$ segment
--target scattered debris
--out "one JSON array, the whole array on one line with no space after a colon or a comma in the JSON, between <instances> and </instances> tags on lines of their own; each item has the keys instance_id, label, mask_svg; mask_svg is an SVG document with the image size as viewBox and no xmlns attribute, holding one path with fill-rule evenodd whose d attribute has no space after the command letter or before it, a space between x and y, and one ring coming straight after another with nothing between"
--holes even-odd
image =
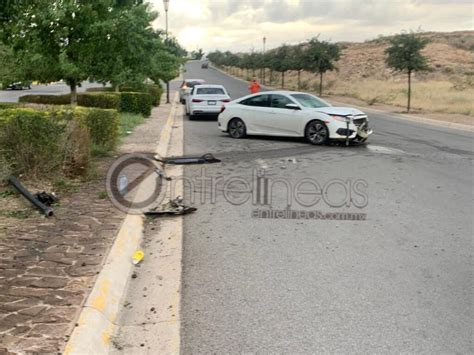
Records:
<instances>
[{"instance_id":1,"label":"scattered debris","mask_svg":"<svg viewBox=\"0 0 474 355\"><path fill-rule=\"evenodd\" d=\"M194 212L198 209L197 208L184 205L182 197L178 197L173 200L171 200L165 204L155 208L151 210L144 213L147 216L172 215L182 215Z\"/></svg>"},{"instance_id":2,"label":"scattered debris","mask_svg":"<svg viewBox=\"0 0 474 355\"><path fill-rule=\"evenodd\" d=\"M138 265L144 258L144 252L142 250L138 250L133 254L132 258L132 262L134 265Z\"/></svg>"},{"instance_id":3,"label":"scattered debris","mask_svg":"<svg viewBox=\"0 0 474 355\"><path fill-rule=\"evenodd\" d=\"M131 278L132 276L132 279L138 278L136 277L138 276L136 272L133 272Z\"/></svg>"},{"instance_id":4,"label":"scattered debris","mask_svg":"<svg viewBox=\"0 0 474 355\"><path fill-rule=\"evenodd\" d=\"M20 182L16 177L13 176L9 176L9 181L15 188L21 194L37 208L46 216L48 217L52 216L54 212L52 208L46 205L33 196Z\"/></svg>"},{"instance_id":5,"label":"scattered debris","mask_svg":"<svg viewBox=\"0 0 474 355\"><path fill-rule=\"evenodd\" d=\"M58 200L58 198L53 191L53 193L48 193L44 191L42 192L37 192L34 196L37 200L44 204L48 206L50 206L57 202Z\"/></svg>"},{"instance_id":6,"label":"scattered debris","mask_svg":"<svg viewBox=\"0 0 474 355\"><path fill-rule=\"evenodd\" d=\"M222 161L214 157L211 153L208 153L201 156L189 156L177 157L163 158L156 156L155 155L155 160L157 160L163 163L164 164L172 164L176 165L189 164L201 164L218 163Z\"/></svg>"}]
</instances>

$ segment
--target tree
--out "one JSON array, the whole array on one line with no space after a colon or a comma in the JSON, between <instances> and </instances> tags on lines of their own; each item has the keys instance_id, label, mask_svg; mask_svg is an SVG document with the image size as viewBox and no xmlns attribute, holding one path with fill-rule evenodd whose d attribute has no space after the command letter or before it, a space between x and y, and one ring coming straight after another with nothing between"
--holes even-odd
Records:
<instances>
[{"instance_id":1,"label":"tree","mask_svg":"<svg viewBox=\"0 0 474 355\"><path fill-rule=\"evenodd\" d=\"M7 13L7 19L2 19L2 38L11 45L16 55L24 59L22 64L26 70L31 72L35 79L44 82L49 82L64 79L70 87L71 93L71 104L75 104L77 100L76 90L81 81L89 77L90 67L94 62L94 52L99 42L104 42L108 39L95 33L97 25L108 19L110 15L111 2L107 0L88 1L60 0L53 2L45 0L35 1L15 1L11 11Z\"/></svg>"},{"instance_id":2,"label":"tree","mask_svg":"<svg viewBox=\"0 0 474 355\"><path fill-rule=\"evenodd\" d=\"M305 51L304 63L305 69L314 73L318 73L320 81L319 86L319 95L322 96L323 74L326 72L336 69L334 62L338 61L340 57L340 49L338 45L330 43L326 41L321 41L316 37L309 41L308 45Z\"/></svg>"},{"instance_id":3,"label":"tree","mask_svg":"<svg viewBox=\"0 0 474 355\"><path fill-rule=\"evenodd\" d=\"M425 47L428 42L427 39L420 38L417 34L411 32L409 33L403 33L396 35L390 39L389 38L390 47L386 49L386 62L388 66L398 71L406 71L408 78L407 109L407 113L410 111L411 101L411 74L415 71L419 71L428 70L427 60L426 57L421 54L421 50Z\"/></svg>"},{"instance_id":4,"label":"tree","mask_svg":"<svg viewBox=\"0 0 474 355\"><path fill-rule=\"evenodd\" d=\"M300 45L297 45L292 48L289 60L289 66L291 70L293 70L297 71L297 88L299 91L301 84L301 71L306 68L305 67L305 52L304 48Z\"/></svg>"},{"instance_id":5,"label":"tree","mask_svg":"<svg viewBox=\"0 0 474 355\"><path fill-rule=\"evenodd\" d=\"M195 60L201 60L203 57L205 53L203 52L202 48L200 48L196 51L192 51L191 54L191 58Z\"/></svg>"},{"instance_id":6,"label":"tree","mask_svg":"<svg viewBox=\"0 0 474 355\"><path fill-rule=\"evenodd\" d=\"M281 87L284 88L285 86L284 76L286 71L290 70L290 63L291 51L290 47L286 45L282 45L275 50L272 54L272 58L270 62L270 65L272 69L281 73Z\"/></svg>"},{"instance_id":7,"label":"tree","mask_svg":"<svg viewBox=\"0 0 474 355\"><path fill-rule=\"evenodd\" d=\"M157 15L149 10L149 5L133 1L121 1L112 9L109 20L95 24L94 33L97 38L105 38L106 40L100 42L99 47L94 52L95 60L91 65L90 70L91 78L100 82L111 82L112 86L118 91L120 86L127 84L141 84L147 76L152 63L150 54L164 47L160 31L153 31L150 25Z\"/></svg>"}]
</instances>

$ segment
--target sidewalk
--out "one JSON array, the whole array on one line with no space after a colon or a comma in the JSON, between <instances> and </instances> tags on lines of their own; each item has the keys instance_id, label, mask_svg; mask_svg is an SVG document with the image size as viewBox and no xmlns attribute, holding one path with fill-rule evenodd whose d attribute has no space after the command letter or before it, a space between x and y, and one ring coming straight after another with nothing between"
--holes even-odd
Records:
<instances>
[{"instance_id":1,"label":"sidewalk","mask_svg":"<svg viewBox=\"0 0 474 355\"><path fill-rule=\"evenodd\" d=\"M165 122L171 106L164 103L165 95L162 95L162 105L154 109L150 118L145 119L145 123L137 127L132 134L125 139L115 157L100 159L98 169L99 179L87 183L81 186L78 191L61 197L61 206L56 208L54 217L47 219L38 215L26 219L13 221L4 217L0 218L0 353L24 353L28 352L49 353L62 352L70 335L76 324L81 308L88 296L107 256L124 218L124 214L116 209L103 194L105 190L105 176L108 168L118 155L128 152L155 152L150 148L156 145L159 136L155 134Z\"/></svg>"}]
</instances>

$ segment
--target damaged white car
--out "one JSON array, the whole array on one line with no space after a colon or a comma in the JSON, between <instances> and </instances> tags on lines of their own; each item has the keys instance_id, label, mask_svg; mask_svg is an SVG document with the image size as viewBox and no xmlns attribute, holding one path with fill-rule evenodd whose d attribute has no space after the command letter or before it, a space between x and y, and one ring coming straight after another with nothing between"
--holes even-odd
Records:
<instances>
[{"instance_id":1,"label":"damaged white car","mask_svg":"<svg viewBox=\"0 0 474 355\"><path fill-rule=\"evenodd\" d=\"M372 134L367 115L358 109L347 107L335 107L323 100L313 95L301 92L285 91L269 91L243 97L222 106L218 119L218 126L221 131L228 132L232 138L242 138L248 135L260 135L298 137L305 137L311 144L322 145L327 143L331 140L336 140L350 142L364 142Z\"/></svg>"}]
</instances>

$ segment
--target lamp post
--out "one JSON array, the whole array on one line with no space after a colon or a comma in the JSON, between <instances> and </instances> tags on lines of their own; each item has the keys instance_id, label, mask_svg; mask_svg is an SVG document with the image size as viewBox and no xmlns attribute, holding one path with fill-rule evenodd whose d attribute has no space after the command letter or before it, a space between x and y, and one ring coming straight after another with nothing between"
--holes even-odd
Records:
<instances>
[{"instance_id":1,"label":"lamp post","mask_svg":"<svg viewBox=\"0 0 474 355\"><path fill-rule=\"evenodd\" d=\"M165 31L166 41L166 45L168 45L168 14L169 4L170 0L163 0L164 7L165 11ZM170 89L169 85L169 81L167 81L166 84L166 103L170 103L170 98L169 89Z\"/></svg>"},{"instance_id":2,"label":"lamp post","mask_svg":"<svg viewBox=\"0 0 474 355\"><path fill-rule=\"evenodd\" d=\"M265 50L266 38L264 35L263 40L263 55L262 59L263 65L263 71L262 82L264 86L265 84Z\"/></svg>"}]
</instances>

